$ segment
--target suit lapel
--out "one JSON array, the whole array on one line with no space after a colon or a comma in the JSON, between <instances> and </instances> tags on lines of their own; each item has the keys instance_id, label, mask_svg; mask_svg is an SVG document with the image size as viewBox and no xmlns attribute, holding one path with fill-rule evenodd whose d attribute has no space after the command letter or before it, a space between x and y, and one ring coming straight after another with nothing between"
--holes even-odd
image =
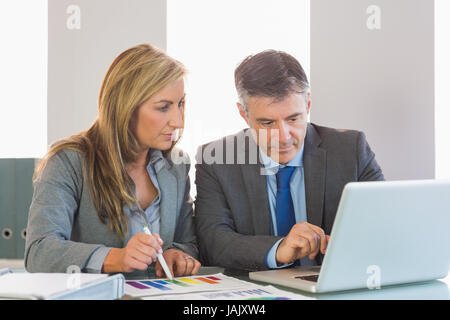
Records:
<instances>
[{"instance_id":1,"label":"suit lapel","mask_svg":"<svg viewBox=\"0 0 450 320\"><path fill-rule=\"evenodd\" d=\"M253 224L256 235L271 235L272 233L270 211L268 201L268 195L266 177L262 172L264 167L261 163L259 157L259 151L255 143L248 130L242 132L244 133L247 141L244 145L249 145L243 150L237 150L237 152L245 152L247 162L250 159L249 150L253 151L257 150L258 154L256 158L258 163L254 164L248 164L240 165L245 189L246 189L251 210Z\"/></svg>"},{"instance_id":2,"label":"suit lapel","mask_svg":"<svg viewBox=\"0 0 450 320\"><path fill-rule=\"evenodd\" d=\"M323 218L323 209L325 193L326 158L326 152L324 149L317 147L320 145L321 139L312 125L308 124L307 134L305 140L304 158L305 186L306 203L308 223L321 227Z\"/></svg>"},{"instance_id":3,"label":"suit lapel","mask_svg":"<svg viewBox=\"0 0 450 320\"><path fill-rule=\"evenodd\" d=\"M177 179L170 170L167 163L162 168L157 174L157 178L159 186L161 192L160 213L161 222L160 227L160 235L164 242L163 248L165 249L168 246L173 242L176 222L177 210L178 189L177 184Z\"/></svg>"},{"instance_id":4,"label":"suit lapel","mask_svg":"<svg viewBox=\"0 0 450 320\"><path fill-rule=\"evenodd\" d=\"M272 234L270 212L268 204L267 186L266 181L266 176L261 174L262 165L241 165L241 169L244 183L247 192L252 214L253 225L255 230L255 235L268 235Z\"/></svg>"}]
</instances>

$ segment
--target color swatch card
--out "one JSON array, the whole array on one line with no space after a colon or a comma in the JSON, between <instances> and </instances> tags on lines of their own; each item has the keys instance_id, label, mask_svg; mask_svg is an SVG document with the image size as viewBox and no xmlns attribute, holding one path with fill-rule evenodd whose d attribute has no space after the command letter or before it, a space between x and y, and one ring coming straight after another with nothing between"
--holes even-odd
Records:
<instances>
[{"instance_id":1,"label":"color swatch card","mask_svg":"<svg viewBox=\"0 0 450 320\"><path fill-rule=\"evenodd\" d=\"M208 292L191 293L179 295L150 296L141 298L144 300L313 300L313 298L278 289L272 286L263 286L255 285L253 287L245 289L227 290Z\"/></svg>"},{"instance_id":2,"label":"color swatch card","mask_svg":"<svg viewBox=\"0 0 450 320\"><path fill-rule=\"evenodd\" d=\"M125 294L135 297L174 294L196 293L200 292L211 291L230 290L251 288L255 286L254 284L218 273L218 274L174 278L174 280L162 279L130 280L126 280L125 290Z\"/></svg>"}]
</instances>

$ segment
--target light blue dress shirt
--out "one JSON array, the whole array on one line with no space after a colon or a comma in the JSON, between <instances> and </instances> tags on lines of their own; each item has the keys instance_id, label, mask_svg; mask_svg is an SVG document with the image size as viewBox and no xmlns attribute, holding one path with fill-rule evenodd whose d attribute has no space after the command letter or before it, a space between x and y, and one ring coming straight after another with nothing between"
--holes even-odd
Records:
<instances>
[{"instance_id":1,"label":"light blue dress shirt","mask_svg":"<svg viewBox=\"0 0 450 320\"><path fill-rule=\"evenodd\" d=\"M276 176L279 167L292 166L296 167L290 179L290 185L291 197L292 197L296 223L307 221L307 216L305 196L304 172L303 163L304 144L301 149L293 159L285 165L280 164L276 162L269 157L260 149L260 159L264 166L266 173L266 180L268 193L269 207L271 213L273 233L277 237L276 200L277 189ZM272 248L270 249L265 258L266 264L269 268L281 268L292 264L292 263L280 265L277 264L276 259L276 251L283 238L276 242Z\"/></svg>"},{"instance_id":2,"label":"light blue dress shirt","mask_svg":"<svg viewBox=\"0 0 450 320\"><path fill-rule=\"evenodd\" d=\"M157 195L149 206L144 210L139 207L129 208L128 206L124 206L124 211L128 218L129 231L124 240L124 247L135 234L143 232L143 227L148 223L151 234L155 233L160 234L160 200L161 194L156 175L164 166L164 159L161 150L151 149L147 166L147 171L151 180L157 191ZM100 273L105 259L111 249L104 246L99 246L92 254L85 266L84 271L90 273ZM145 218L148 221L144 221Z\"/></svg>"}]
</instances>

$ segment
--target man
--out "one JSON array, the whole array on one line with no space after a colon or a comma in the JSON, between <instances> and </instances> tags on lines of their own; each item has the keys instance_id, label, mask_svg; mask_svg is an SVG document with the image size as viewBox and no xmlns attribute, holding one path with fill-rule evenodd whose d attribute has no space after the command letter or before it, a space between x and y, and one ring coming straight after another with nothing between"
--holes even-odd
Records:
<instances>
[{"instance_id":1,"label":"man","mask_svg":"<svg viewBox=\"0 0 450 320\"><path fill-rule=\"evenodd\" d=\"M327 128L306 122L312 106L308 80L299 62L287 53L271 50L267 50L245 59L235 70L235 83L239 98L238 108L240 114L250 128L236 134L202 146L197 154L196 176L197 194L195 205L197 234L201 253L206 264L248 270L261 270L295 265L308 266L322 263L343 187L349 182L384 180L383 174L362 132Z\"/></svg>"}]
</instances>

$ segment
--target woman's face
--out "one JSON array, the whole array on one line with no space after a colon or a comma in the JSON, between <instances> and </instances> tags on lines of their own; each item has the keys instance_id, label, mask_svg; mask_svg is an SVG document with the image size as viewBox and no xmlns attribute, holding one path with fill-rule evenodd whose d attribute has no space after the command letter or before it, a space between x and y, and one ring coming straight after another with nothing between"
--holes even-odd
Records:
<instances>
[{"instance_id":1,"label":"woman's face","mask_svg":"<svg viewBox=\"0 0 450 320\"><path fill-rule=\"evenodd\" d=\"M184 81L182 78L169 84L139 106L137 112L137 117L135 131L136 136L140 144L144 150L150 148L154 149L167 150L172 146L173 141L177 139L178 129L183 128L183 112L185 100Z\"/></svg>"}]
</instances>

